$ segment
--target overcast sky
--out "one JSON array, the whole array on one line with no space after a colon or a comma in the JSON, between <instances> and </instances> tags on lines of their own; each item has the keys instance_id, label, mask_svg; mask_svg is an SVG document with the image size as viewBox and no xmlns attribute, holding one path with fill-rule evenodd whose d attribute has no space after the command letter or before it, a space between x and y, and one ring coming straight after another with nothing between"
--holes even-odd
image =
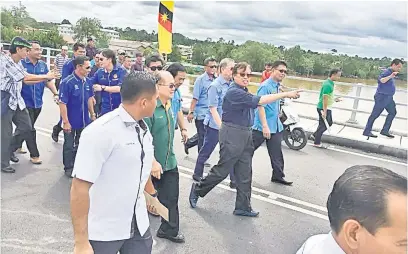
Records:
<instances>
[{"instance_id":1,"label":"overcast sky","mask_svg":"<svg viewBox=\"0 0 408 254\"><path fill-rule=\"evenodd\" d=\"M288 47L300 44L302 48L322 52L328 52L332 48L337 49L339 53L371 57L403 57L407 60L407 3L391 1L387 2L277 2L200 1L175 1L175 7L173 25L173 32L177 32L191 38L205 39L210 37L217 41L220 37L240 43L250 40L265 42ZM150 31L157 29L158 1L142 2L104 1L93 2L83 1L55 1L51 2L31 1L22 1L32 17L39 21L61 22L65 18L74 24L81 16L100 18L104 27L113 26L124 28L128 27ZM4 2L0 5L11 6L13 2Z\"/></svg>"}]
</instances>

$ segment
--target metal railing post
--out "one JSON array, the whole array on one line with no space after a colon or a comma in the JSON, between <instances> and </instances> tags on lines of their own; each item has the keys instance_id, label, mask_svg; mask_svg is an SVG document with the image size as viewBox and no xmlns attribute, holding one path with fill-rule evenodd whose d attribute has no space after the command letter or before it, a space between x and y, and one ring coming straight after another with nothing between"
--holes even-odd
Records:
<instances>
[{"instance_id":1,"label":"metal railing post","mask_svg":"<svg viewBox=\"0 0 408 254\"><path fill-rule=\"evenodd\" d=\"M361 94L362 87L360 83L358 83L356 87L356 95L353 104L353 110L357 110ZM356 119L356 115L357 113L356 111L352 111L350 119L346 121L347 123L356 124L358 123Z\"/></svg>"},{"instance_id":2,"label":"metal railing post","mask_svg":"<svg viewBox=\"0 0 408 254\"><path fill-rule=\"evenodd\" d=\"M50 48L46 48L46 63L49 70L51 69L50 61L51 57L51 50Z\"/></svg>"}]
</instances>

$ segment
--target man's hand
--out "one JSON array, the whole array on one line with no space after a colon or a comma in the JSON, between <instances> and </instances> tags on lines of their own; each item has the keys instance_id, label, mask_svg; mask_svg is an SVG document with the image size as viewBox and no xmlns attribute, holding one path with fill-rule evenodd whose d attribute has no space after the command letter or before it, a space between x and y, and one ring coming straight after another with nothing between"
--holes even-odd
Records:
<instances>
[{"instance_id":1,"label":"man's hand","mask_svg":"<svg viewBox=\"0 0 408 254\"><path fill-rule=\"evenodd\" d=\"M192 122L194 118L194 116L193 112L189 112L188 116L187 117L188 122L191 123L192 123Z\"/></svg>"},{"instance_id":2,"label":"man's hand","mask_svg":"<svg viewBox=\"0 0 408 254\"><path fill-rule=\"evenodd\" d=\"M94 92L95 91L97 92L102 91L102 89L101 85L97 84L93 85Z\"/></svg>"},{"instance_id":3,"label":"man's hand","mask_svg":"<svg viewBox=\"0 0 408 254\"><path fill-rule=\"evenodd\" d=\"M155 160L154 159L152 165L151 174L152 176L158 179L162 178L161 177L162 172L163 172L161 164Z\"/></svg>"},{"instance_id":4,"label":"man's hand","mask_svg":"<svg viewBox=\"0 0 408 254\"><path fill-rule=\"evenodd\" d=\"M70 133L72 128L69 122L64 122L63 124L63 128L64 132Z\"/></svg>"},{"instance_id":5,"label":"man's hand","mask_svg":"<svg viewBox=\"0 0 408 254\"><path fill-rule=\"evenodd\" d=\"M270 139L271 135L270 130L267 124L266 126L264 126L262 127L263 133L264 138L269 139Z\"/></svg>"},{"instance_id":6,"label":"man's hand","mask_svg":"<svg viewBox=\"0 0 408 254\"><path fill-rule=\"evenodd\" d=\"M62 76L61 75L58 71L58 70L55 69L51 71L46 74L48 80L57 79L58 79Z\"/></svg>"},{"instance_id":7,"label":"man's hand","mask_svg":"<svg viewBox=\"0 0 408 254\"><path fill-rule=\"evenodd\" d=\"M394 72L389 76L392 78L396 77L397 76L399 72Z\"/></svg>"},{"instance_id":8,"label":"man's hand","mask_svg":"<svg viewBox=\"0 0 408 254\"><path fill-rule=\"evenodd\" d=\"M86 242L82 244L75 244L74 251L73 253L76 254L94 254L93 248L92 247L88 240L87 242Z\"/></svg>"},{"instance_id":9,"label":"man's hand","mask_svg":"<svg viewBox=\"0 0 408 254\"><path fill-rule=\"evenodd\" d=\"M54 103L55 102L58 106L59 102L59 95L57 94L53 96Z\"/></svg>"},{"instance_id":10,"label":"man's hand","mask_svg":"<svg viewBox=\"0 0 408 254\"><path fill-rule=\"evenodd\" d=\"M186 143L188 139L188 134L186 129L182 129L181 131L182 141L184 143Z\"/></svg>"},{"instance_id":11,"label":"man's hand","mask_svg":"<svg viewBox=\"0 0 408 254\"><path fill-rule=\"evenodd\" d=\"M94 121L96 120L96 114L95 113L91 115L91 120Z\"/></svg>"},{"instance_id":12,"label":"man's hand","mask_svg":"<svg viewBox=\"0 0 408 254\"><path fill-rule=\"evenodd\" d=\"M286 95L285 97L293 99L296 99L300 97L300 92L302 92L302 90L293 90L295 91L286 92L285 95Z\"/></svg>"}]
</instances>

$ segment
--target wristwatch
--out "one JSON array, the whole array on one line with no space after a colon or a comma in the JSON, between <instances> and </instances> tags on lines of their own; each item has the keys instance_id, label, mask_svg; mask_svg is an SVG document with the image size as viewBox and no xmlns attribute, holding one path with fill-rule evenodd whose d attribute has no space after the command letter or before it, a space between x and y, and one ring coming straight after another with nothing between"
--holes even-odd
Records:
<instances>
[{"instance_id":1,"label":"wristwatch","mask_svg":"<svg viewBox=\"0 0 408 254\"><path fill-rule=\"evenodd\" d=\"M105 91L106 86L101 86L102 91Z\"/></svg>"}]
</instances>

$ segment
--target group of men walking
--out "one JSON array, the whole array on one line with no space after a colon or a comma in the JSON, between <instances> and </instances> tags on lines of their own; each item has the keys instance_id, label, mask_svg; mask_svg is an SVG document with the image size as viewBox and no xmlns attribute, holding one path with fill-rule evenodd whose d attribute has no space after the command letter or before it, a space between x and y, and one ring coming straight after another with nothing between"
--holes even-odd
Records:
<instances>
[{"instance_id":1,"label":"group of men walking","mask_svg":"<svg viewBox=\"0 0 408 254\"><path fill-rule=\"evenodd\" d=\"M15 37L10 46L11 57L1 54L1 78L2 172L14 172L8 161L15 160L14 151L24 152L21 145L25 139L33 164L41 163L36 145L34 124L41 110L44 87L48 86L60 108L60 122L54 126L52 138L57 141L60 131L64 130L63 161L65 174L73 178L71 189L71 211L75 237L75 253L151 253L152 241L149 226L148 212L156 215L156 208L147 202L143 193L156 197L168 210L168 219L163 217L156 236L178 243L186 241L180 231L178 203L179 197L179 173L173 145L177 128L184 143L188 143L188 134L183 115L180 88L186 77L186 68L179 63L173 63L164 70L164 62L158 54L146 58L146 67L135 66L133 71L127 71L119 62L114 51L106 49L92 53L95 69L91 65L91 59L86 54L91 51L81 43L73 45L74 57L67 60L65 48L56 59L57 71L50 71L41 59L40 44ZM283 128L279 118L280 110L279 101L284 98L299 98L300 91L281 92L281 84L287 73L287 64L281 60L270 64L270 72L254 96L248 91L251 75L251 67L245 62L236 63L231 58L222 59L218 65L215 59L209 58L204 61L205 71L195 82L192 102L187 118L189 122L195 121L198 137L198 156L193 176L194 181L189 196L189 201L192 208L218 184L230 175L230 187L237 190L235 208L233 214L239 216L255 217L260 214L251 206L252 158L255 150L266 140L272 168L271 181L279 184L292 185L291 181L285 179L281 141ZM204 165L211 155L218 143L220 147L220 159L204 178ZM322 96L322 107L318 109L320 117L326 118L330 99L324 96L330 89L325 87ZM340 76L339 71L330 72L330 81ZM16 126L16 132L12 136L12 121ZM316 139L323 133L322 129L314 135ZM53 80L58 80L58 91Z\"/></svg>"}]
</instances>

